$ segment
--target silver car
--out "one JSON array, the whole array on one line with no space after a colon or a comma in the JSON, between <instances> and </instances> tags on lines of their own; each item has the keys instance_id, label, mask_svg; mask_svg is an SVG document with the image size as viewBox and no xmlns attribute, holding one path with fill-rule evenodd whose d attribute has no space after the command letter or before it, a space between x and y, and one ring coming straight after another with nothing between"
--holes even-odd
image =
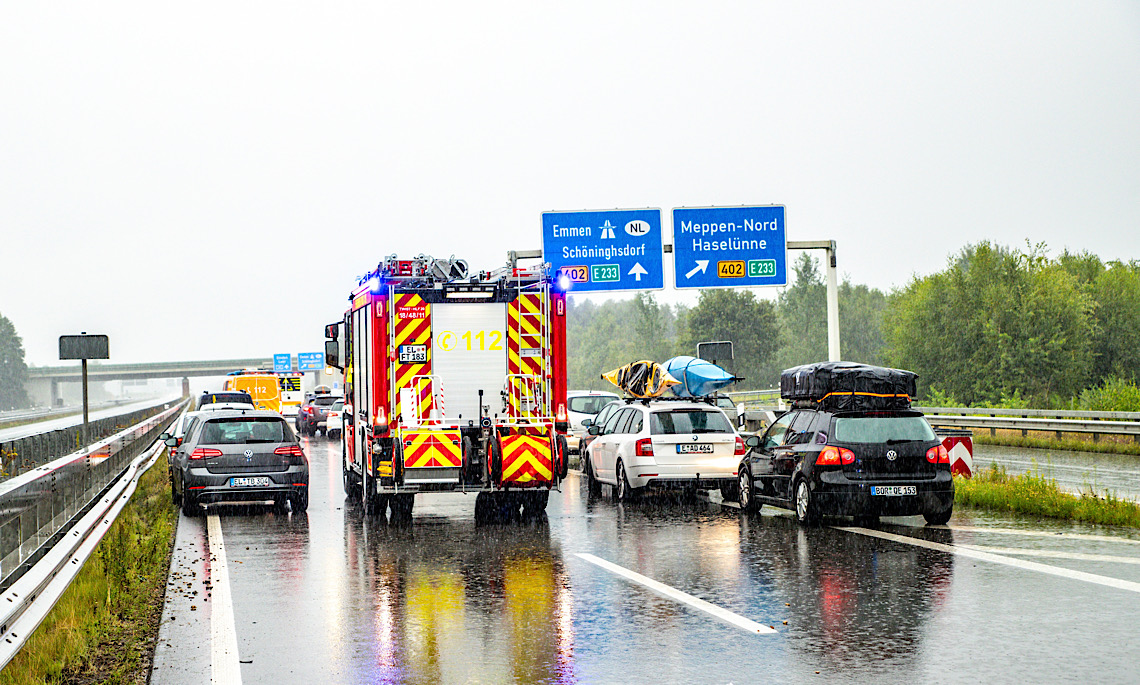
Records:
<instances>
[{"instance_id":1,"label":"silver car","mask_svg":"<svg viewBox=\"0 0 1140 685\"><path fill-rule=\"evenodd\" d=\"M176 437L168 437L164 443L176 449L171 463L172 497L189 517L200 513L200 505L222 501L272 501L282 512L288 502L295 514L305 511L308 505L308 461L293 431L278 413L264 410L221 410L200 414L191 424L180 445Z\"/></svg>"}]
</instances>

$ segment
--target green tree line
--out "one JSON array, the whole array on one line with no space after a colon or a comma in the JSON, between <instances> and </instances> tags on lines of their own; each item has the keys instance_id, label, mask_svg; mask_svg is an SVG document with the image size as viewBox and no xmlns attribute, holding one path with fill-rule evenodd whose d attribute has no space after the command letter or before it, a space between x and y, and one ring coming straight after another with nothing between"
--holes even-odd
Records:
<instances>
[{"instance_id":1,"label":"green tree line","mask_svg":"<svg viewBox=\"0 0 1140 685\"><path fill-rule=\"evenodd\" d=\"M28 407L29 403L25 387L27 379L27 367L25 363L22 341L11 321L0 314L0 410L5 410Z\"/></svg>"}]
</instances>

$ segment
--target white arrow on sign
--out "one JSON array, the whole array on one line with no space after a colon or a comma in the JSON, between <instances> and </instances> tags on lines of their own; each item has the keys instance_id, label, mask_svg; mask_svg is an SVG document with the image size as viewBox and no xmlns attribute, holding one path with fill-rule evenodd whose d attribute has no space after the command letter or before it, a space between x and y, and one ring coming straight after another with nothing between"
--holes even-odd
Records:
<instances>
[{"instance_id":1,"label":"white arrow on sign","mask_svg":"<svg viewBox=\"0 0 1140 685\"><path fill-rule=\"evenodd\" d=\"M635 280L639 282L643 274L647 276L648 272L640 263L635 263L634 265L628 273L628 275L632 275L635 276Z\"/></svg>"},{"instance_id":2,"label":"white arrow on sign","mask_svg":"<svg viewBox=\"0 0 1140 685\"><path fill-rule=\"evenodd\" d=\"M698 272L703 273L706 271L709 264L709 260L696 260L696 267L686 273L685 278L690 278L697 274Z\"/></svg>"}]
</instances>

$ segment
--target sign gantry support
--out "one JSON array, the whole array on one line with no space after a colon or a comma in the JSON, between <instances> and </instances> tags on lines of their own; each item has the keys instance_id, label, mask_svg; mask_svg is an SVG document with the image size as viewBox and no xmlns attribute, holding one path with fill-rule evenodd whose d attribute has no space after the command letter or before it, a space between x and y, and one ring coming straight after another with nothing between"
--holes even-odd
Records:
<instances>
[{"instance_id":1,"label":"sign gantry support","mask_svg":"<svg viewBox=\"0 0 1140 685\"><path fill-rule=\"evenodd\" d=\"M838 307L838 287L836 256L836 240L823 240L821 241L788 241L786 249L810 250L821 249L826 251L827 285L827 311L828 351L829 361L841 361Z\"/></svg>"}]
</instances>

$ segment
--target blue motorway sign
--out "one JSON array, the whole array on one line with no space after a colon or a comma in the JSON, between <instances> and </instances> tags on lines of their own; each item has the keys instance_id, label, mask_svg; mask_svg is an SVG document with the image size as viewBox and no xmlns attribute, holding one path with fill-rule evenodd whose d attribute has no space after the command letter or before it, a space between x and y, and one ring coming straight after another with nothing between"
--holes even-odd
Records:
<instances>
[{"instance_id":1,"label":"blue motorway sign","mask_svg":"<svg viewBox=\"0 0 1140 685\"><path fill-rule=\"evenodd\" d=\"M287 353L273 354L274 372L292 372L292 362L291 354Z\"/></svg>"},{"instance_id":2,"label":"blue motorway sign","mask_svg":"<svg viewBox=\"0 0 1140 685\"><path fill-rule=\"evenodd\" d=\"M324 352L316 352L314 353L298 353L298 371L304 371L323 370L325 366Z\"/></svg>"},{"instance_id":3,"label":"blue motorway sign","mask_svg":"<svg viewBox=\"0 0 1140 685\"><path fill-rule=\"evenodd\" d=\"M673 247L676 288L694 288L787 285L785 207L781 205L693 208L674 208L673 213Z\"/></svg>"},{"instance_id":4,"label":"blue motorway sign","mask_svg":"<svg viewBox=\"0 0 1140 685\"><path fill-rule=\"evenodd\" d=\"M663 246L660 208L629 210L547 212L542 214L543 230L543 257L560 275L565 275L570 283L570 292L663 289Z\"/></svg>"}]
</instances>

